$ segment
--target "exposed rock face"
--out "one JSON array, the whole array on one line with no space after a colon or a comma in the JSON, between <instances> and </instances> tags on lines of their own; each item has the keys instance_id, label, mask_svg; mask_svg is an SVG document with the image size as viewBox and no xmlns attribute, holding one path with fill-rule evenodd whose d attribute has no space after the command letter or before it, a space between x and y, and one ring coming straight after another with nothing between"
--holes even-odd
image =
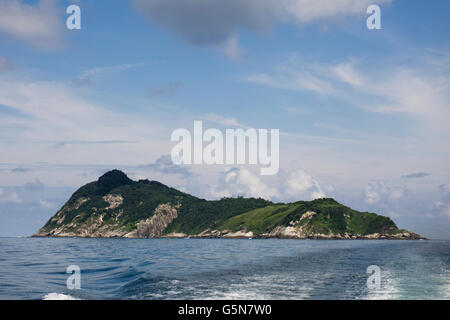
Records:
<instances>
[{"instance_id":1,"label":"exposed rock face","mask_svg":"<svg viewBox=\"0 0 450 320\"><path fill-rule=\"evenodd\" d=\"M115 195L109 194L105 196L102 199L110 205L106 208L107 210L114 209L122 205L123 201L123 197L120 195Z\"/></svg>"},{"instance_id":2,"label":"exposed rock face","mask_svg":"<svg viewBox=\"0 0 450 320\"><path fill-rule=\"evenodd\" d=\"M154 181L145 180L133 181L118 169L106 173L98 179L79 188L64 205L34 236L65 237L117 237L140 238L180 238L184 237L203 238L274 238L307 239L425 239L419 235L398 228L390 218L373 213L357 211L345 206L330 198L288 203L274 203L263 199L247 198L227 198L211 201L201 199Z\"/></svg>"},{"instance_id":3,"label":"exposed rock face","mask_svg":"<svg viewBox=\"0 0 450 320\"><path fill-rule=\"evenodd\" d=\"M147 220L139 222L137 226L136 237L141 238L155 238L162 237L163 233L166 228L172 221L178 217L177 208L168 204L160 204L155 210L155 214Z\"/></svg>"}]
</instances>

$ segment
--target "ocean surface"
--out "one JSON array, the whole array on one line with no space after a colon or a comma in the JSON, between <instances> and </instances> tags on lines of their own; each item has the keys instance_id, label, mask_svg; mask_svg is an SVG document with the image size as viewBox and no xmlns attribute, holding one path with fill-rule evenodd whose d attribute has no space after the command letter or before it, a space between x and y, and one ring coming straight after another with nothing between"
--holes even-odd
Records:
<instances>
[{"instance_id":1,"label":"ocean surface","mask_svg":"<svg viewBox=\"0 0 450 320\"><path fill-rule=\"evenodd\" d=\"M0 238L0 299L450 299L450 241L326 240L232 239L63 239L41 238ZM77 265L80 269L80 289L69 290L66 283L71 274L66 273L68 265ZM380 268L379 288L368 288L367 281L371 274L367 274L367 268L373 264Z\"/></svg>"}]
</instances>

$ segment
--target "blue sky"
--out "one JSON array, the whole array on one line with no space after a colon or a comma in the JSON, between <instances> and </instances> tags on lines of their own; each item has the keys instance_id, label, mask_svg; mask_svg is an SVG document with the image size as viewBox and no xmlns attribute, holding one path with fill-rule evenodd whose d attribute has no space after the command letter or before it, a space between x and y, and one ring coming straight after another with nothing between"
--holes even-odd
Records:
<instances>
[{"instance_id":1,"label":"blue sky","mask_svg":"<svg viewBox=\"0 0 450 320\"><path fill-rule=\"evenodd\" d=\"M331 197L358 210L367 210L390 216L400 226L433 238L450 238L450 173L448 168L450 128L450 58L449 19L450 5L448 1L365 0L319 1L302 0L192 1L135 0L127 1L31 1L5 0L0 3L0 230L0 236L29 235L41 226L79 186L95 179L106 170L120 167L133 178L154 179L208 199L231 195L261 196L276 201L308 200L319 194ZM235 127L280 128L280 172L277 176L261 177L255 167L187 166L181 170L167 161L171 150L170 133L178 127L192 130L193 120L203 120L206 126L222 129ZM67 30L65 7L75 3L81 7L82 30ZM381 6L382 30L368 30L366 7L375 2Z\"/></svg>"}]
</instances>

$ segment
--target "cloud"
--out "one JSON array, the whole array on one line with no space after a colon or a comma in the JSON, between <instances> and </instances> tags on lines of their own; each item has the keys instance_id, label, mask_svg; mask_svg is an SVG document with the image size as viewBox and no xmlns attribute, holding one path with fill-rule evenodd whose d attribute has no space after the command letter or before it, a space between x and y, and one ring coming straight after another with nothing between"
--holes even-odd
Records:
<instances>
[{"instance_id":1,"label":"cloud","mask_svg":"<svg viewBox=\"0 0 450 320\"><path fill-rule=\"evenodd\" d=\"M367 7L372 4L373 0L280 0L276 1L270 0L229 0L225 1L219 0L211 0L207 1L201 0L178 1L170 0L131 0L135 7L149 18L153 22L169 29L185 40L196 45L219 45L227 47L226 54L233 58L237 56L239 52L235 36L238 30L243 29L259 32L264 32L268 30L277 22L293 24L299 26L317 21L322 21L342 16L355 15L365 16ZM379 0L377 4L386 4L392 2L391 0Z\"/></svg>"},{"instance_id":2,"label":"cloud","mask_svg":"<svg viewBox=\"0 0 450 320\"><path fill-rule=\"evenodd\" d=\"M364 192L364 201L368 204L372 205L383 202L390 201L395 201L400 199L405 196L405 190L400 187L391 187L387 186L383 183L377 183L373 184L368 184Z\"/></svg>"},{"instance_id":3,"label":"cloud","mask_svg":"<svg viewBox=\"0 0 450 320\"><path fill-rule=\"evenodd\" d=\"M76 78L72 80L72 84L76 87L80 87L85 86L91 84L91 78L97 76L101 75L108 72L121 71L125 71L136 68L145 67L166 63L165 61L159 61L155 62L138 63L130 64L124 64L107 66L97 67L85 70Z\"/></svg>"},{"instance_id":4,"label":"cloud","mask_svg":"<svg viewBox=\"0 0 450 320\"><path fill-rule=\"evenodd\" d=\"M26 191L35 191L42 190L46 187L45 186L39 179L36 179L36 180L32 182L28 182L23 185L25 186L23 186Z\"/></svg>"},{"instance_id":5,"label":"cloud","mask_svg":"<svg viewBox=\"0 0 450 320\"><path fill-rule=\"evenodd\" d=\"M229 197L234 196L259 197L274 201L288 201L309 200L327 197L318 182L310 175L303 170L295 170L289 173L283 172L276 176L266 177L268 176L261 176L244 167L235 167L229 168L223 173L219 185L215 185L211 190L211 195L215 197Z\"/></svg>"},{"instance_id":6,"label":"cloud","mask_svg":"<svg viewBox=\"0 0 450 320\"><path fill-rule=\"evenodd\" d=\"M142 169L169 174L179 174L186 178L188 178L193 175L191 171L186 167L173 164L172 160L170 155L166 155L159 158L153 163L145 165L138 166L137 169Z\"/></svg>"},{"instance_id":7,"label":"cloud","mask_svg":"<svg viewBox=\"0 0 450 320\"><path fill-rule=\"evenodd\" d=\"M279 193L276 189L265 184L259 175L253 173L245 168L230 168L225 171L221 179L221 186L214 186L211 191L211 194L216 197L223 197L240 196L270 199L279 197Z\"/></svg>"},{"instance_id":8,"label":"cloud","mask_svg":"<svg viewBox=\"0 0 450 320\"><path fill-rule=\"evenodd\" d=\"M449 133L450 123L450 110L448 102L450 98L450 76L440 68L433 68L425 59L415 67L395 66L388 65L384 68L373 69L371 64L361 64L357 61L347 61L335 64L304 60L294 55L289 57L272 71L255 73L246 76L245 79L249 82L278 89L306 92L311 92L321 97L327 96L372 112L393 115L403 115L416 121L427 135Z\"/></svg>"},{"instance_id":9,"label":"cloud","mask_svg":"<svg viewBox=\"0 0 450 320\"><path fill-rule=\"evenodd\" d=\"M405 175L402 175L401 178L408 179L424 178L429 176L431 174L422 172L416 172L418 173L413 173Z\"/></svg>"},{"instance_id":10,"label":"cloud","mask_svg":"<svg viewBox=\"0 0 450 320\"><path fill-rule=\"evenodd\" d=\"M274 1L260 0L249 0L245 1L237 0L230 0L226 1L214 0L207 1L199 0L180 1L162 0L134 0L132 1L139 10L149 17L151 21L161 25L173 31L180 36L191 43L201 45L221 44L226 42L239 28L243 28L253 30L263 30L268 28L273 21L273 8L276 6Z\"/></svg>"},{"instance_id":11,"label":"cloud","mask_svg":"<svg viewBox=\"0 0 450 320\"><path fill-rule=\"evenodd\" d=\"M33 163L47 161L52 164L79 165L100 165L107 169L108 165L130 163L143 163L158 156L170 152L167 142L170 136L170 127L157 120L160 114L136 114L128 112L128 110L110 109L84 96L70 84L66 82L35 80L25 76L10 78L0 74L0 105L13 111L0 118L0 127L10 128L4 133L2 162L15 164L7 173L0 171L0 179L3 184L13 185L28 179L45 177L43 181L48 185L78 185L84 182L83 178L68 171L36 170L35 172L23 174L23 178L9 173L12 168L19 167L33 168ZM63 145L65 150L60 152Z\"/></svg>"},{"instance_id":12,"label":"cloud","mask_svg":"<svg viewBox=\"0 0 450 320\"><path fill-rule=\"evenodd\" d=\"M230 36L225 42L222 46L222 50L227 57L232 60L237 60L241 57L242 51L242 50L239 46L237 37L235 36Z\"/></svg>"},{"instance_id":13,"label":"cloud","mask_svg":"<svg viewBox=\"0 0 450 320\"><path fill-rule=\"evenodd\" d=\"M34 5L28 4L18 0L2 0L0 3L0 33L9 38L26 43L28 45L42 49L54 49L62 46L62 32L64 29L61 19L61 10L57 9L55 0L40 0Z\"/></svg>"},{"instance_id":14,"label":"cloud","mask_svg":"<svg viewBox=\"0 0 450 320\"><path fill-rule=\"evenodd\" d=\"M55 204L51 202L44 200L40 199L39 198L38 203L41 208L48 209L53 209L55 208Z\"/></svg>"},{"instance_id":15,"label":"cloud","mask_svg":"<svg viewBox=\"0 0 450 320\"><path fill-rule=\"evenodd\" d=\"M284 19L291 21L297 24L304 24L314 22L312 21L331 19L342 16L355 15L363 16L366 14L366 10L369 5L373 4L373 0L324 0L320 1L312 0L285 0L280 2L280 4L283 8ZM392 3L392 0L380 0L376 3L379 5Z\"/></svg>"},{"instance_id":16,"label":"cloud","mask_svg":"<svg viewBox=\"0 0 450 320\"><path fill-rule=\"evenodd\" d=\"M0 191L0 203L9 203L18 204L23 202L23 201L18 195L16 192L12 192L8 194L4 193L4 192L1 188Z\"/></svg>"},{"instance_id":17,"label":"cloud","mask_svg":"<svg viewBox=\"0 0 450 320\"><path fill-rule=\"evenodd\" d=\"M290 173L286 181L286 185L285 189L288 195L289 195L296 199L300 199L303 195L304 198L306 192L311 200L321 198L325 198L326 196L319 184L311 175L302 170L297 170L291 173Z\"/></svg>"},{"instance_id":18,"label":"cloud","mask_svg":"<svg viewBox=\"0 0 450 320\"><path fill-rule=\"evenodd\" d=\"M314 75L310 71L304 70L292 69L281 67L276 75L271 75L264 73L259 73L253 74L247 77L247 81L257 84L280 89L299 91L311 91L318 94L331 94L335 92L335 90L331 84L324 80Z\"/></svg>"}]
</instances>

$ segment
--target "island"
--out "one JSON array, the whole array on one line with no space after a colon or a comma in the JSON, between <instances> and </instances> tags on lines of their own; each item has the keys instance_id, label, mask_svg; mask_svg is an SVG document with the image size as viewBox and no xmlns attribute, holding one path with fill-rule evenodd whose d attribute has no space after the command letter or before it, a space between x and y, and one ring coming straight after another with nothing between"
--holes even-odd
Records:
<instances>
[{"instance_id":1,"label":"island","mask_svg":"<svg viewBox=\"0 0 450 320\"><path fill-rule=\"evenodd\" d=\"M298 239L392 239L413 240L426 238L407 230L399 229L390 218L373 213L356 211L330 198L284 203L276 203L260 198L223 198L219 200L205 200L170 187L156 181L144 180L134 181L120 170L113 170L104 174L96 181L87 184L78 189L62 207L33 237L86 237L109 238L117 237L124 238L275 238Z\"/></svg>"}]
</instances>

